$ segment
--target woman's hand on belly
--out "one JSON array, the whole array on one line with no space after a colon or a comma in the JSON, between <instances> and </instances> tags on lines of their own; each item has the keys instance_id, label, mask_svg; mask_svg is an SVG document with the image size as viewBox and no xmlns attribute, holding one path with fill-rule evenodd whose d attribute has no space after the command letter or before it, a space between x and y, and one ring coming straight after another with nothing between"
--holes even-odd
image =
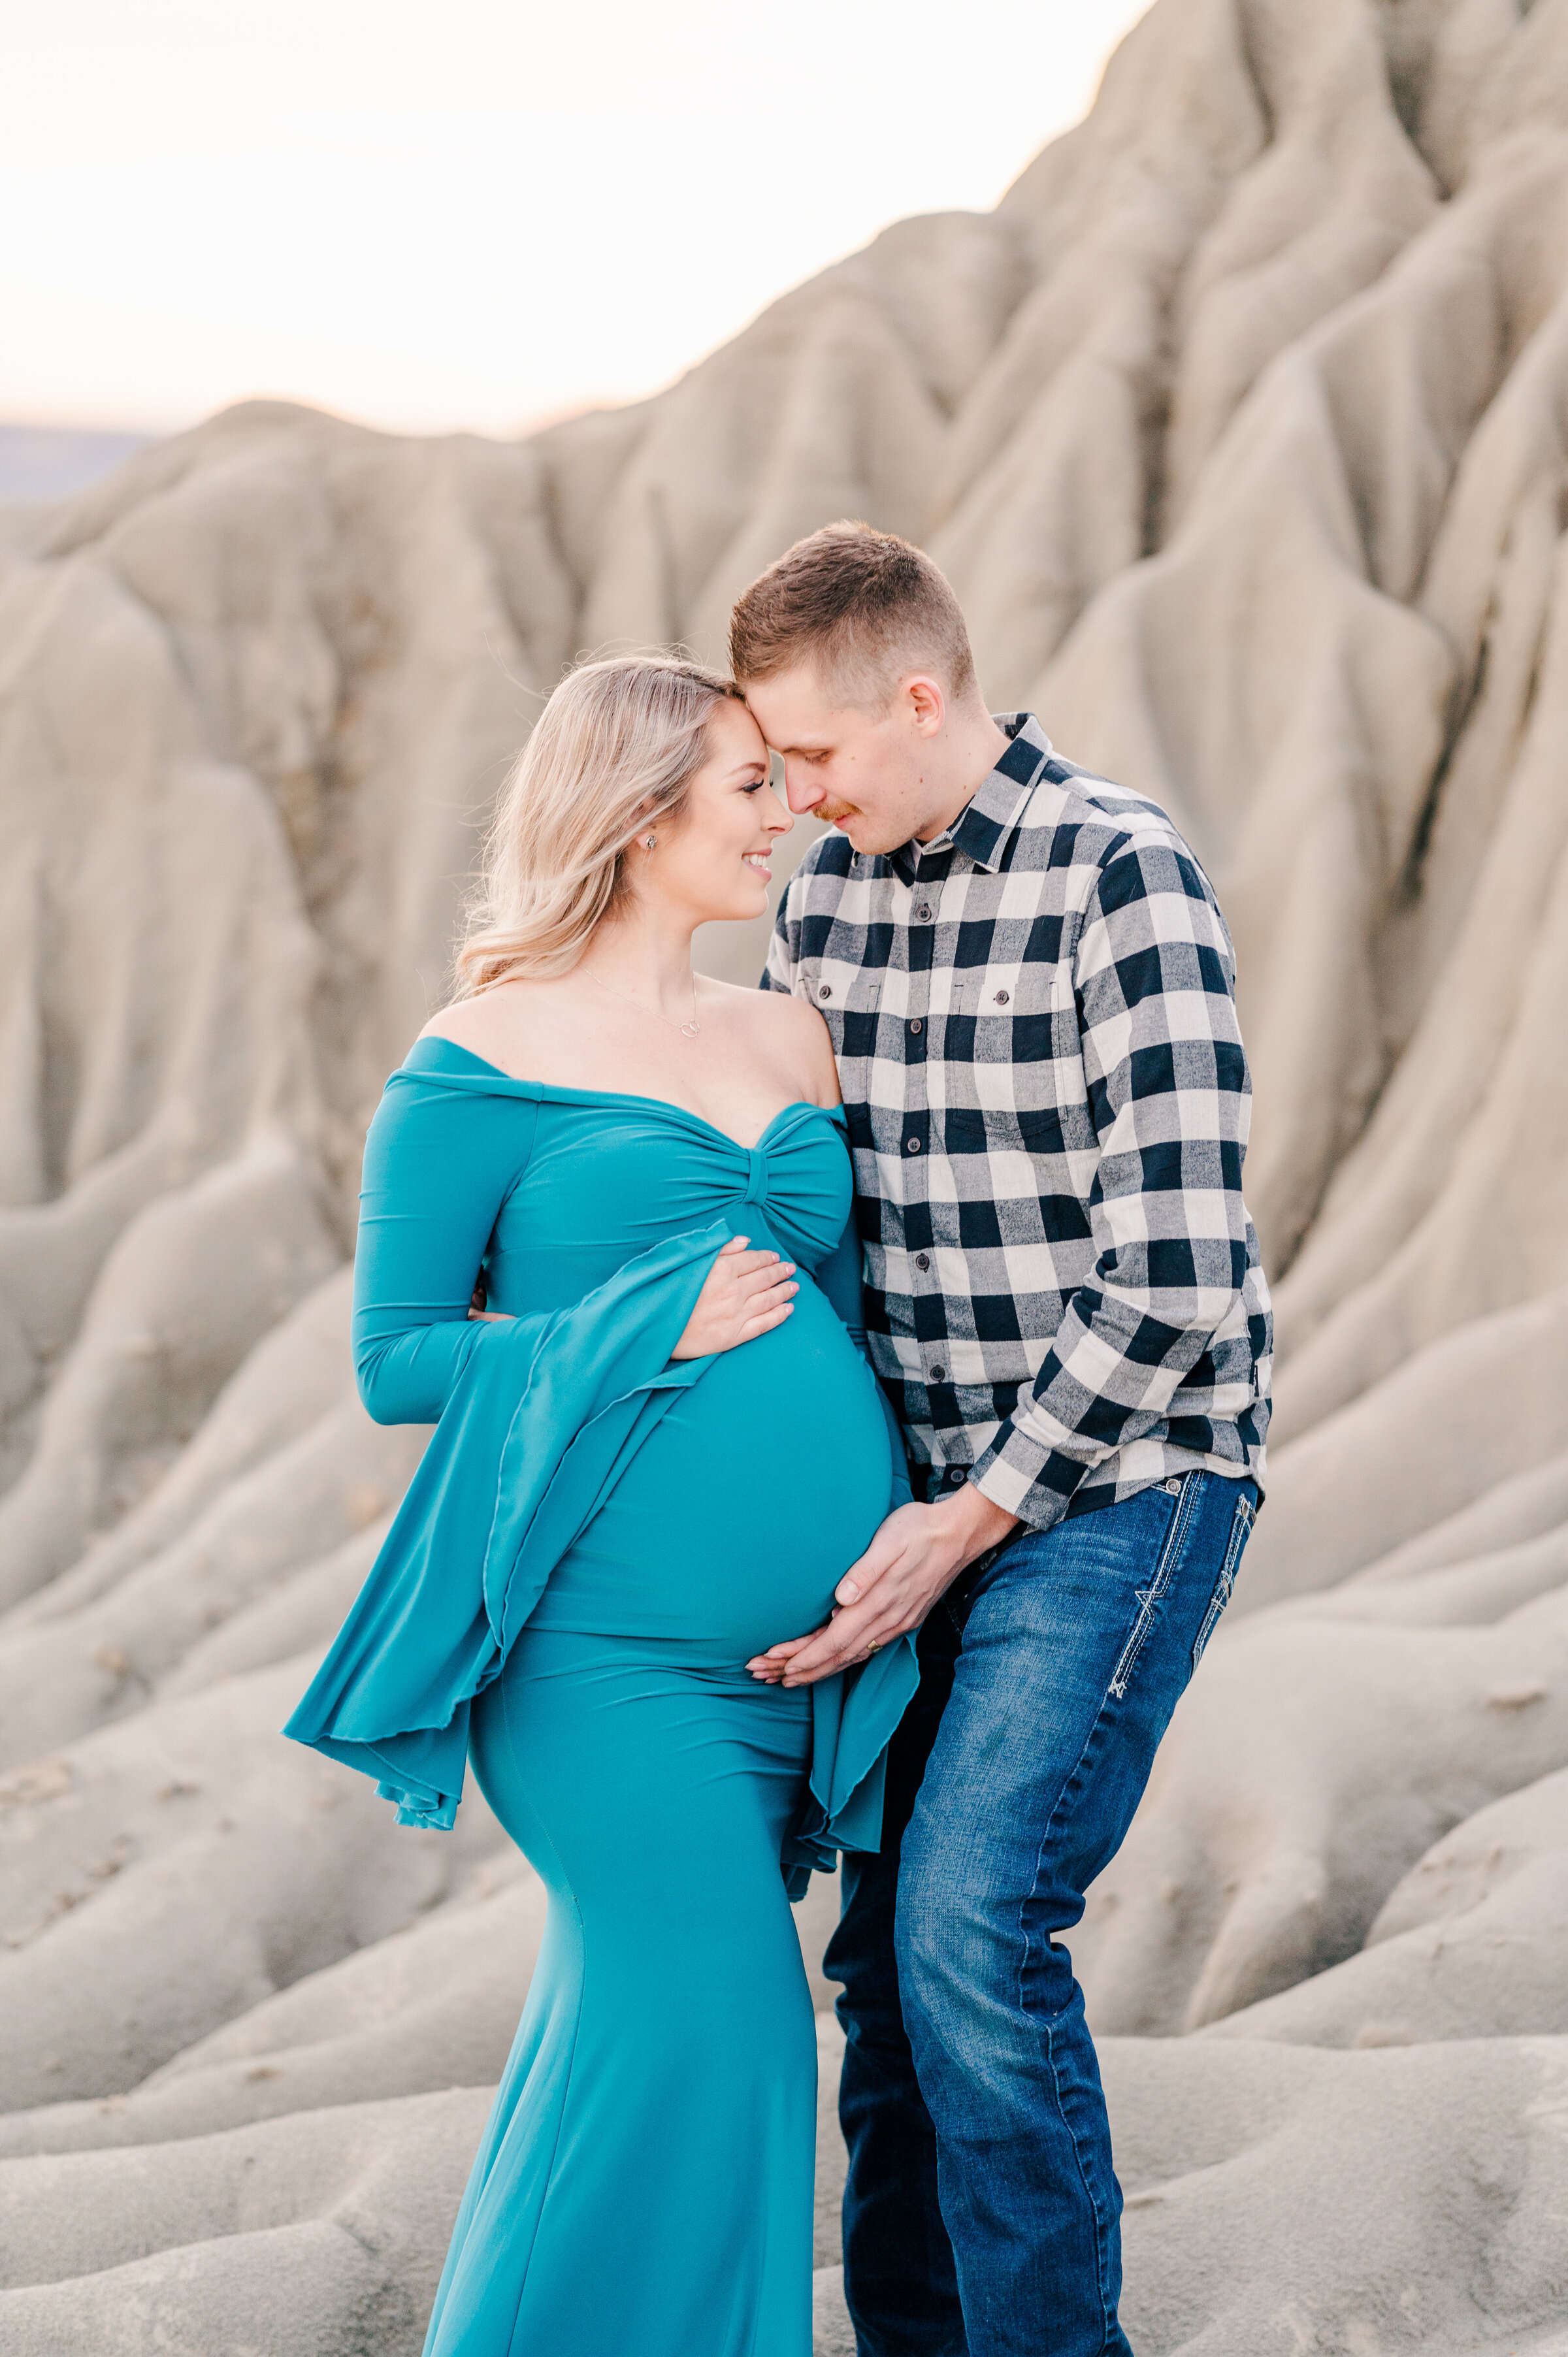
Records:
<instances>
[{"instance_id":1,"label":"woman's hand on belly","mask_svg":"<svg viewBox=\"0 0 1568 2357\"><path fill-rule=\"evenodd\" d=\"M796 1265L783 1262L775 1252L747 1250L748 1238L734 1237L724 1246L714 1261L687 1325L671 1356L677 1361L725 1352L783 1323L790 1315L799 1286L791 1281Z\"/></svg>"},{"instance_id":2,"label":"woman's hand on belly","mask_svg":"<svg viewBox=\"0 0 1568 2357\"><path fill-rule=\"evenodd\" d=\"M677 1361L725 1352L783 1323L791 1313L799 1285L791 1281L796 1265L783 1262L771 1251L748 1252L746 1237L732 1238L715 1257L687 1326L671 1356ZM511 1322L510 1314L489 1311L487 1288L481 1280L474 1288L467 1315L468 1321Z\"/></svg>"}]
</instances>

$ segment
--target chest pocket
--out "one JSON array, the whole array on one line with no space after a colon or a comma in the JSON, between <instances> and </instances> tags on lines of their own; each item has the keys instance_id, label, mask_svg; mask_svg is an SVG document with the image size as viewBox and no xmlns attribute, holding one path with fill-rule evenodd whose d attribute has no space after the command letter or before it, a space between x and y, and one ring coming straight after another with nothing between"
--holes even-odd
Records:
<instances>
[{"instance_id":1,"label":"chest pocket","mask_svg":"<svg viewBox=\"0 0 1568 2357\"><path fill-rule=\"evenodd\" d=\"M840 1063L871 1058L875 1052L880 1004L885 977L881 970L871 970L824 957L809 974L807 995L826 1022Z\"/></svg>"},{"instance_id":2,"label":"chest pocket","mask_svg":"<svg viewBox=\"0 0 1568 2357\"><path fill-rule=\"evenodd\" d=\"M942 1118L943 1141L949 1154L978 1155L1026 1152L1037 1157L1064 1153L1066 1144L1061 1115L1055 1107L1025 1110L961 1105L950 1108Z\"/></svg>"}]
</instances>

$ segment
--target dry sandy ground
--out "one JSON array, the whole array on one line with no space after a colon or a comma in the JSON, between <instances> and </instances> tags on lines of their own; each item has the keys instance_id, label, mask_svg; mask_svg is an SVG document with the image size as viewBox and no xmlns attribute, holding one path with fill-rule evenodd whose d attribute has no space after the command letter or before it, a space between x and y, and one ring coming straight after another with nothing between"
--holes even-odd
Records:
<instances>
[{"instance_id":1,"label":"dry sandy ground","mask_svg":"<svg viewBox=\"0 0 1568 2357\"><path fill-rule=\"evenodd\" d=\"M413 2357L453 2210L539 1941L540 1893L475 1799L451 1837L397 1831L367 1788L275 1733L367 1566L424 1437L373 1428L349 1384L345 1278L360 1135L382 1080L441 994L455 908L499 769L565 660L607 640L680 640L714 656L734 591L800 531L858 512L922 538L959 587L993 705L1034 705L1060 747L1166 802L1210 866L1235 932L1257 1096L1248 1183L1278 1291L1279 1408L1271 1494L1233 1608L1180 1709L1142 1813L1074 1944L1105 2059L1127 2210L1128 2327L1141 2357L1564 2357L1568 2292L1568 0L1156 0L1083 127L1045 150L993 214L912 220L790 296L660 399L507 445L386 438L290 407L252 404L142 453L75 500L0 520L0 2346L29 2357ZM819 2349L847 2348L832 2265L836 2136L827 2121L819 2212ZM707 942L712 968L750 976L756 938ZM819 1955L832 1889L820 1885L801 1936Z\"/></svg>"}]
</instances>

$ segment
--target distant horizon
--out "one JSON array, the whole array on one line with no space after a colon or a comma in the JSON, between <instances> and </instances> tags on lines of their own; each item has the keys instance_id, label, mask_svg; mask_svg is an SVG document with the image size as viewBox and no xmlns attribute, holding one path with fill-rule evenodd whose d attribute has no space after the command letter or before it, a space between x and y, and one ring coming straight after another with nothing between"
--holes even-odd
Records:
<instances>
[{"instance_id":1,"label":"distant horizon","mask_svg":"<svg viewBox=\"0 0 1568 2357\"><path fill-rule=\"evenodd\" d=\"M585 401L528 421L512 433L489 432L475 426L413 428L390 426L291 395L263 393L242 395L166 427L96 424L0 415L0 505L49 501L70 497L99 480L137 450L198 428L211 418L252 402L273 402L313 411L372 433L433 439L461 433L503 443L517 441L603 408L635 406L637 399L657 398L657 393L635 397L631 402Z\"/></svg>"},{"instance_id":2,"label":"distant horizon","mask_svg":"<svg viewBox=\"0 0 1568 2357\"><path fill-rule=\"evenodd\" d=\"M0 418L0 504L53 500L70 497L103 478L127 457L162 436L124 428L86 427Z\"/></svg>"},{"instance_id":3,"label":"distant horizon","mask_svg":"<svg viewBox=\"0 0 1568 2357\"><path fill-rule=\"evenodd\" d=\"M373 432L420 438L467 433L490 440L516 441L599 410L631 407L642 401L656 399L710 354L701 354L669 378L639 393L588 395L566 401L525 416L513 427L459 422L423 426L392 424L317 397L266 387L238 393L180 416L136 419L123 413L97 414L64 411L55 415L35 407L26 413L0 407L0 432L84 436L121 436L141 443L166 439L188 430L226 411L252 403L274 403L308 409ZM782 296L771 296L765 309ZM748 321L735 332L744 333Z\"/></svg>"},{"instance_id":4,"label":"distant horizon","mask_svg":"<svg viewBox=\"0 0 1568 2357\"><path fill-rule=\"evenodd\" d=\"M344 423L378 433L435 438L448 434L468 433L488 440L516 441L598 410L634 406L640 400L654 399L669 386L661 384L640 395L586 397L526 418L511 430L461 424L424 427L395 426L336 405L325 400L267 389L240 393L178 418L136 422L124 416L24 414L0 409L0 434L24 434L40 436L120 437L140 444L166 439L191 429L225 412L252 403L274 403L316 411Z\"/></svg>"}]
</instances>

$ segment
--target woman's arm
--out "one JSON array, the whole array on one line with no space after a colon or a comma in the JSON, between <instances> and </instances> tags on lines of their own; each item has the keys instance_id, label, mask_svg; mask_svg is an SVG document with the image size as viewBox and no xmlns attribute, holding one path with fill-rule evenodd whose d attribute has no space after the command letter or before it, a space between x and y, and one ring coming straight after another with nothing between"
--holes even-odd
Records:
<instances>
[{"instance_id":1,"label":"woman's arm","mask_svg":"<svg viewBox=\"0 0 1568 2357\"><path fill-rule=\"evenodd\" d=\"M526 1166L538 1107L532 1100L498 1098L448 1089L406 1070L392 1075L367 1135L355 1261L353 1347L360 1393L369 1414L381 1424L435 1422L457 1378L495 1328L490 1321L469 1320L469 1308L483 1257L501 1204Z\"/></svg>"},{"instance_id":2,"label":"woman's arm","mask_svg":"<svg viewBox=\"0 0 1568 2357\"><path fill-rule=\"evenodd\" d=\"M477 1351L493 1349L514 1319L492 1313L474 1315L475 1283L499 1210L526 1168L537 1113L536 1102L447 1089L402 1071L390 1082L367 1136L354 1286L354 1357L360 1396L371 1417L383 1424L436 1422ZM785 1320L792 1308L794 1266L771 1251L750 1251L745 1237L732 1238L716 1257L672 1356L682 1361L734 1348Z\"/></svg>"}]
</instances>

